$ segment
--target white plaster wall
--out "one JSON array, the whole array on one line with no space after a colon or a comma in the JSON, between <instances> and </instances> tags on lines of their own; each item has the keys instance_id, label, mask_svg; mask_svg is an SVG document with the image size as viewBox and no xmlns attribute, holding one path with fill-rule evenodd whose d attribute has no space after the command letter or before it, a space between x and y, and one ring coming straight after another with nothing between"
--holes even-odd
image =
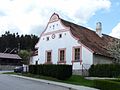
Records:
<instances>
[{"instance_id":1,"label":"white plaster wall","mask_svg":"<svg viewBox=\"0 0 120 90\"><path fill-rule=\"evenodd\" d=\"M51 23L49 23L47 27L45 32L44 33L52 32L55 31L65 29L63 26L62 24L61 26L60 19L59 21Z\"/></svg>"},{"instance_id":2,"label":"white plaster wall","mask_svg":"<svg viewBox=\"0 0 120 90\"><path fill-rule=\"evenodd\" d=\"M93 64L93 54L90 50L83 46L82 49L82 59L83 63L82 61L83 67L83 69L89 69L91 67L89 66Z\"/></svg>"},{"instance_id":3,"label":"white plaster wall","mask_svg":"<svg viewBox=\"0 0 120 90\"><path fill-rule=\"evenodd\" d=\"M79 46L81 45L76 42L78 41L74 39L71 35L69 31L67 31L65 32L56 33L55 35L55 39L52 39L51 36L52 35L50 35L42 36L40 42L40 46L38 50L38 52L41 52L38 54L40 59L40 63L45 63L45 51L48 50L52 50L52 60L54 64L57 64L58 58L58 49L62 48L66 48L66 58L67 64L73 64L71 63L72 59L72 47L75 46ZM46 41L46 37L50 36L48 37L50 37L50 40L48 41ZM59 38L59 34L61 33L62 34L62 38ZM43 39L44 37L44 41Z\"/></svg>"},{"instance_id":4,"label":"white plaster wall","mask_svg":"<svg viewBox=\"0 0 120 90\"><path fill-rule=\"evenodd\" d=\"M36 64L36 61L38 61L38 55L34 56L32 56L30 62L30 64L34 64L32 65Z\"/></svg>"},{"instance_id":5,"label":"white plaster wall","mask_svg":"<svg viewBox=\"0 0 120 90\"><path fill-rule=\"evenodd\" d=\"M79 63L81 62L74 62L73 65L73 70L77 70L82 69L82 64Z\"/></svg>"}]
</instances>

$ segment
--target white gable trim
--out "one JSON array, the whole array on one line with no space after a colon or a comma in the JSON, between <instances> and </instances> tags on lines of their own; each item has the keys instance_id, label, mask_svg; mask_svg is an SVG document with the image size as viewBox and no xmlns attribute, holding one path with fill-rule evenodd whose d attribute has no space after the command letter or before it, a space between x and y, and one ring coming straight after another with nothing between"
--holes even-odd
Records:
<instances>
[{"instance_id":1,"label":"white gable trim","mask_svg":"<svg viewBox=\"0 0 120 90\"><path fill-rule=\"evenodd\" d=\"M68 30L64 29L60 30L54 31L53 32L43 33L42 36L44 36L49 35L54 33L55 35L57 33L69 31L69 28Z\"/></svg>"}]
</instances>

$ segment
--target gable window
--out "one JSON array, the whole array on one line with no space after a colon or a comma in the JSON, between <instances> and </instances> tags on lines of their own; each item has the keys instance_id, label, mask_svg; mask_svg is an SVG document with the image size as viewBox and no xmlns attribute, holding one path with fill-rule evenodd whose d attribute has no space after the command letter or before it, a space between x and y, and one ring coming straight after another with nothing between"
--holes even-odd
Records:
<instances>
[{"instance_id":1,"label":"gable window","mask_svg":"<svg viewBox=\"0 0 120 90\"><path fill-rule=\"evenodd\" d=\"M59 55L59 59L58 63L65 63L67 61L65 60L66 56L65 58L66 53L66 49L59 49L58 53Z\"/></svg>"},{"instance_id":2,"label":"gable window","mask_svg":"<svg viewBox=\"0 0 120 90\"><path fill-rule=\"evenodd\" d=\"M51 51L47 51L46 53L47 57L46 56L47 62L51 62L52 58L52 57L51 53L52 55Z\"/></svg>"},{"instance_id":3,"label":"gable window","mask_svg":"<svg viewBox=\"0 0 120 90\"><path fill-rule=\"evenodd\" d=\"M49 37L47 37L46 40L49 41Z\"/></svg>"},{"instance_id":4,"label":"gable window","mask_svg":"<svg viewBox=\"0 0 120 90\"><path fill-rule=\"evenodd\" d=\"M62 34L59 34L59 38L62 38Z\"/></svg>"}]
</instances>

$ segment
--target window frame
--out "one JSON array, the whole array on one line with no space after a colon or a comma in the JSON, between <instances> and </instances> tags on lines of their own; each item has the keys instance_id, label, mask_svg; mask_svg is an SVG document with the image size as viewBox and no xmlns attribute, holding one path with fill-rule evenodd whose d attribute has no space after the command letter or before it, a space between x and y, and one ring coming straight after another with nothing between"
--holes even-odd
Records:
<instances>
[{"instance_id":1,"label":"window frame","mask_svg":"<svg viewBox=\"0 0 120 90\"><path fill-rule=\"evenodd\" d=\"M62 34L59 34L59 38L62 38Z\"/></svg>"},{"instance_id":2,"label":"window frame","mask_svg":"<svg viewBox=\"0 0 120 90\"><path fill-rule=\"evenodd\" d=\"M46 50L45 55L45 64L52 64L52 54L52 50ZM48 59L48 55L49 51L51 54L51 60L49 62Z\"/></svg>"},{"instance_id":3,"label":"window frame","mask_svg":"<svg viewBox=\"0 0 120 90\"><path fill-rule=\"evenodd\" d=\"M72 62L82 62L82 47L80 46L76 46L72 48ZM75 49L76 49L79 48L80 49L79 53L80 55L79 56L79 60L75 60Z\"/></svg>"},{"instance_id":4,"label":"window frame","mask_svg":"<svg viewBox=\"0 0 120 90\"><path fill-rule=\"evenodd\" d=\"M58 50L58 63L66 63L66 48L61 48L59 49ZM61 55L61 51L64 51L64 60L60 60Z\"/></svg>"}]
</instances>

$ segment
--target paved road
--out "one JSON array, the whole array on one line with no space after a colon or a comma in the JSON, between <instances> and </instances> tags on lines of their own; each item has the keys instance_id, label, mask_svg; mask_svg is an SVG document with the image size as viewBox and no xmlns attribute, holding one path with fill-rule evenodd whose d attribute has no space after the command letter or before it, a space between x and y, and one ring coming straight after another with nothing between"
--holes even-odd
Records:
<instances>
[{"instance_id":1,"label":"paved road","mask_svg":"<svg viewBox=\"0 0 120 90\"><path fill-rule=\"evenodd\" d=\"M24 79L10 76L11 75L0 74L0 90L70 90L67 88L58 86L44 83L36 81Z\"/></svg>"}]
</instances>

